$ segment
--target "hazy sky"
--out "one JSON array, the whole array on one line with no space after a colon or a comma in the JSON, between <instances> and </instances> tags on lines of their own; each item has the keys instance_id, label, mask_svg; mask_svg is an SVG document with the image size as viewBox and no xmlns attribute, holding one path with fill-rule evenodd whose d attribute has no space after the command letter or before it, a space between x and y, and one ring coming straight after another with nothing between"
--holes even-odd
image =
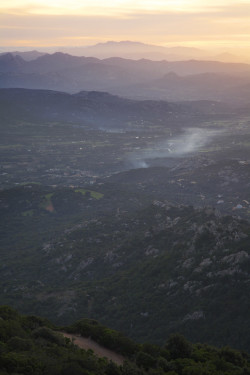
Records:
<instances>
[{"instance_id":1,"label":"hazy sky","mask_svg":"<svg viewBox=\"0 0 250 375\"><path fill-rule=\"evenodd\" d=\"M223 49L250 48L250 0L243 1L229 0L102 0L0 0L0 47L14 46L18 47L73 46L88 45L109 40L119 41L124 40L130 40L161 45L182 45L209 48L214 46Z\"/></svg>"}]
</instances>

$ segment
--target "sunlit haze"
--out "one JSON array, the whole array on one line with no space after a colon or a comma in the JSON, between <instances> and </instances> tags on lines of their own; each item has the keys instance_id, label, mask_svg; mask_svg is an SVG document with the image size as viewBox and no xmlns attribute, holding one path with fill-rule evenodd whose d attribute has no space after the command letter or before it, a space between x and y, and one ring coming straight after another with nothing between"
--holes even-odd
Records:
<instances>
[{"instance_id":1,"label":"sunlit haze","mask_svg":"<svg viewBox=\"0 0 250 375\"><path fill-rule=\"evenodd\" d=\"M222 52L228 51L239 55L246 56L250 45L250 0L237 2L232 0L138 0L134 1L128 0L82 0L9 0L0 2L1 47L5 49L9 47L27 48L31 47L40 48L59 46L81 46L92 45L100 42L128 40L164 46L174 46L179 45L214 50Z\"/></svg>"}]
</instances>

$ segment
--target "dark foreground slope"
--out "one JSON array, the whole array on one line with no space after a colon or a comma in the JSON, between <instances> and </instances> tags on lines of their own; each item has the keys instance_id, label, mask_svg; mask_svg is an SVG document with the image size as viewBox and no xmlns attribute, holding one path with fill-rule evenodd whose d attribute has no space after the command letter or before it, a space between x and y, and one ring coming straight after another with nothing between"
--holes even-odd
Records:
<instances>
[{"instance_id":1,"label":"dark foreground slope","mask_svg":"<svg viewBox=\"0 0 250 375\"><path fill-rule=\"evenodd\" d=\"M250 358L248 354L234 350L228 347L220 349L206 345L189 343L183 336L175 335L168 338L162 348L151 344L137 344L127 338L120 333L109 329L92 320L84 319L65 329L71 332L76 332L84 336L91 336L94 340L118 353L122 353L125 361L119 366L105 358L98 358L92 350L82 350L61 334L57 332L59 328L52 325L49 321L35 316L21 316L15 311L3 305L0 309L0 369L2 375L12 374L53 375L132 375L157 374L180 375L184 374L189 375L197 374L202 375L217 375L221 374L244 375L250 373Z\"/></svg>"}]
</instances>

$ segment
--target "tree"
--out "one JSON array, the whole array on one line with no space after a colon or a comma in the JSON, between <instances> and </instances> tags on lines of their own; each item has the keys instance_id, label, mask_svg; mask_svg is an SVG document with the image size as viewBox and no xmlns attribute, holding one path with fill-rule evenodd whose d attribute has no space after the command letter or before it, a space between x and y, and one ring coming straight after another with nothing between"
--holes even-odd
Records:
<instances>
[{"instance_id":1,"label":"tree","mask_svg":"<svg viewBox=\"0 0 250 375\"><path fill-rule=\"evenodd\" d=\"M166 346L170 353L170 355L172 359L181 358L188 358L191 356L192 350L192 345L185 338L185 337L179 334L174 334L169 337L169 338Z\"/></svg>"}]
</instances>

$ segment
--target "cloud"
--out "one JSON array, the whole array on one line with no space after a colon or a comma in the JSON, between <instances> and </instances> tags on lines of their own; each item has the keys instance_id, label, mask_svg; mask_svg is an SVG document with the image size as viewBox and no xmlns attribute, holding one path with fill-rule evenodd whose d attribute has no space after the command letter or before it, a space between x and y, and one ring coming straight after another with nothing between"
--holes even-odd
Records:
<instances>
[{"instance_id":1,"label":"cloud","mask_svg":"<svg viewBox=\"0 0 250 375\"><path fill-rule=\"evenodd\" d=\"M230 40L235 47L249 45L250 23L250 1L235 3L235 1L195 0L118 0L114 1L86 0L56 0L52 1L44 0L29 1L21 0L9 0L0 4L1 45L21 45L22 40L30 41L30 46L52 45L89 44L93 41L117 40L139 40L146 43L161 44L175 43L195 46L205 44L230 45Z\"/></svg>"},{"instance_id":2,"label":"cloud","mask_svg":"<svg viewBox=\"0 0 250 375\"><path fill-rule=\"evenodd\" d=\"M223 13L231 12L229 13L244 17L247 9L249 13L250 0L242 2L237 2L230 0L157 0L125 0L121 1L113 0L85 0L56 0L52 1L48 0L7 0L9 1L0 3L0 11L5 13L28 14L53 15L67 15L98 16L102 15L109 16L120 16L128 15L132 16L136 14L167 14L176 13L193 14Z\"/></svg>"}]
</instances>

